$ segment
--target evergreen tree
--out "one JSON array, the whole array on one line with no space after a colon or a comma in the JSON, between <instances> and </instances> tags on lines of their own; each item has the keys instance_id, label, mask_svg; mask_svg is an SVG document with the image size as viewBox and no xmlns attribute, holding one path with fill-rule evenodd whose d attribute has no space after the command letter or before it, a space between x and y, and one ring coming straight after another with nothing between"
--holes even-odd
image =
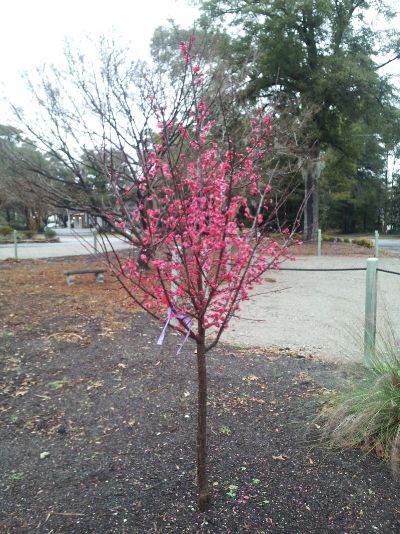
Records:
<instances>
[{"instance_id":1,"label":"evergreen tree","mask_svg":"<svg viewBox=\"0 0 400 534\"><path fill-rule=\"evenodd\" d=\"M309 154L302 165L306 203L304 219L304 239L314 239L319 225L319 200L320 178L324 168L324 155L329 147L354 162L359 158L353 154L348 155L348 141L355 124L362 124L363 133L380 144L388 123L398 122L395 91L388 78L380 75L380 66L376 60L379 53L389 54L389 62L400 57L399 48L399 33L394 31L387 35L373 28L371 22L376 15L388 19L395 15L383 1L344 0L261 0L257 1L239 0L233 2L225 0L209 0L201 2L204 13L202 21L205 27L234 27L235 37L231 37L231 56L237 65L248 63L250 67L246 96L251 99L274 95L279 92L291 100L298 99L300 108L314 106L315 111L310 129L309 142Z\"/></svg>"}]
</instances>

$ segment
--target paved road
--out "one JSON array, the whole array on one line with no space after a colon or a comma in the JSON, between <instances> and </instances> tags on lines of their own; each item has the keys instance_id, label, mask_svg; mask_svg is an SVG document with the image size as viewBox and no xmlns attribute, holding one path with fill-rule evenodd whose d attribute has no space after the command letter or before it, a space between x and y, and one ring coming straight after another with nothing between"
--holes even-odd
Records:
<instances>
[{"instance_id":1,"label":"paved road","mask_svg":"<svg viewBox=\"0 0 400 534\"><path fill-rule=\"evenodd\" d=\"M399 252L400 254L400 239L378 239L378 244L380 249L381 248L394 252Z\"/></svg>"},{"instance_id":2,"label":"paved road","mask_svg":"<svg viewBox=\"0 0 400 534\"><path fill-rule=\"evenodd\" d=\"M248 346L265 346L288 347L297 351L303 351L328 359L341 359L352 360L361 358L364 319L365 297L365 272L314 272L278 271L267 274L276 282L267 282L262 286L258 286L254 292L258 296L244 304L240 313L240 319L235 319L224 335L224 339ZM378 330L383 331L391 324L398 338L400 339L400 276L378 272ZM327 268L354 267L366 267L366 258L322 257L302 258L286 267ZM379 268L400 272L400 258L383 258L379 260Z\"/></svg>"},{"instance_id":3,"label":"paved road","mask_svg":"<svg viewBox=\"0 0 400 534\"><path fill-rule=\"evenodd\" d=\"M53 257L71 256L75 255L90 254L94 253L94 240L93 235L89 230L72 233L69 231L59 232L60 243L22 243L18 244L18 259L35 259ZM14 245L0 245L0 260L14 257ZM109 251L111 246L116 249L127 248L126 242L122 241L119 238L113 237L110 240L111 245L106 243L106 247Z\"/></svg>"}]
</instances>

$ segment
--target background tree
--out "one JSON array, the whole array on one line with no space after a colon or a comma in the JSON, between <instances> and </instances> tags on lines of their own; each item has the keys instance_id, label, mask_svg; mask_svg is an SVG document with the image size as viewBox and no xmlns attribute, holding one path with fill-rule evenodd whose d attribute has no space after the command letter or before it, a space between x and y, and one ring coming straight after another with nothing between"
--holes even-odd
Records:
<instances>
[{"instance_id":1,"label":"background tree","mask_svg":"<svg viewBox=\"0 0 400 534\"><path fill-rule=\"evenodd\" d=\"M277 92L267 98L254 100L245 97L252 70L252 63L251 59L240 64L232 54L233 40L225 33L213 28L213 31L200 31L196 33L196 40L193 46L193 52L199 57L202 71L206 73L208 82L205 91L205 97L210 104L210 108L217 123L225 126L218 131L213 129L214 138L223 140L227 130L238 144L242 138L245 144L249 116L255 115L260 106L270 115L273 132L273 142L263 163L262 175L265 182L272 184L277 197L289 188L294 191L281 208L281 220L290 225L296 220L299 209L303 202L304 192L301 181L302 163L308 159L310 148L310 127L316 110L315 106L301 106L297 96L291 99L282 92ZM172 80L182 73L183 66L178 51L180 41L190 39L191 30L183 29L171 23L167 26L158 28L154 33L151 46L152 56L158 70Z\"/></svg>"},{"instance_id":2,"label":"background tree","mask_svg":"<svg viewBox=\"0 0 400 534\"><path fill-rule=\"evenodd\" d=\"M94 219L103 218L106 211L121 215L121 209L109 204L112 193L111 187L129 189L130 206L136 207L143 202L143 194L138 185L144 163L148 158L148 148L158 135L151 103L146 96L158 94L162 120L173 121L174 116L167 117L162 110L173 109L173 113L187 114L187 97L190 86L186 72L172 46L179 46L181 34L174 28L170 31L160 29L153 44L153 51L156 59L154 67L130 60L130 52L112 40L102 39L94 43L94 50L89 59L70 47L66 47L66 63L64 68L49 66L39 69L37 75L28 79L28 86L36 102L35 113L25 112L14 105L14 112L36 145L51 163L51 167L38 169L48 180L49 187L53 183L59 187L49 189L51 194L57 194L54 202L57 206L86 212ZM243 88L243 82L247 76L245 67L239 72L228 67L228 58L211 61L212 51L225 50L226 37L210 36L210 44L204 33L194 45L202 75L202 89L209 104L209 114L221 127L213 129L214 138L226 142L227 131L232 138L245 140L249 114L256 113L256 107L237 96ZM264 180L267 185L272 179L277 196L293 186L293 174L299 171L299 153L303 153L306 142L305 127L312 114L305 108L301 113L280 109L276 102L265 102L264 107L271 117L275 134L273 147L264 162ZM299 203L292 203L292 208L286 209L287 223L294 223ZM133 234L107 221L129 241ZM147 222L142 216L137 226L137 238ZM151 250L143 246L143 254L151 254ZM183 80L183 85L178 88L175 80ZM170 138L171 147L174 140Z\"/></svg>"},{"instance_id":3,"label":"background tree","mask_svg":"<svg viewBox=\"0 0 400 534\"><path fill-rule=\"evenodd\" d=\"M27 111L12 105L17 120L34 144L35 149L42 153L51 164L49 168L39 167L33 160L24 162L26 166L47 178L48 193L55 196L54 202L63 207L86 212L94 219L100 218L105 220L105 214L113 212L117 217L123 208L109 204L111 196L123 186L130 193L131 207L137 206L144 200L139 185L142 170L148 158L148 147L152 144L155 128L152 105L147 95L159 94L160 110L167 109L167 102L174 102L173 113L185 113L186 97L190 87L186 84L177 88L162 72L139 61L132 61L130 51L113 40L102 38L94 42L87 56L67 44L65 51L65 64L59 67L46 65L26 79L28 89L36 105ZM142 217L129 233L114 223L113 217L106 222L129 241L133 236L138 240L145 221ZM174 117L168 117L161 111L161 120L172 121ZM143 252L148 252L145 246Z\"/></svg>"},{"instance_id":4,"label":"background tree","mask_svg":"<svg viewBox=\"0 0 400 534\"><path fill-rule=\"evenodd\" d=\"M372 135L366 134L364 124L360 122L355 124L346 137L344 132L342 141L343 149L328 148L324 154L325 168L321 180L321 227L326 228L336 229L344 233L369 232L380 227L381 209L385 202L385 194L383 177L386 161L384 146Z\"/></svg>"},{"instance_id":5,"label":"background tree","mask_svg":"<svg viewBox=\"0 0 400 534\"><path fill-rule=\"evenodd\" d=\"M309 154L302 166L306 203L304 215L304 239L314 239L319 225L319 194L320 178L324 165L324 154L329 147L345 152L345 141L352 125L362 120L365 134L381 134L388 122L399 121L394 108L396 101L394 90L387 77L379 75L379 65L375 59L379 53L392 54L388 62L399 57L398 33L394 31L388 34L375 30L369 21L378 16L389 18L394 15L383 1L369 2L361 0L297 0L290 2L284 0L238 1L233 3L222 0L208 0L200 3L204 12L203 25L220 28L228 25L237 29L230 50L235 62L239 65L252 59L252 67L246 91L247 98L260 98L281 91L291 99L299 97L299 108L313 106L315 111L309 131L310 135Z\"/></svg>"},{"instance_id":6,"label":"background tree","mask_svg":"<svg viewBox=\"0 0 400 534\"><path fill-rule=\"evenodd\" d=\"M56 213L56 207L54 201L54 194L49 193L51 188L43 176L43 172L49 173L51 165L41 152L37 150L22 136L22 132L11 126L0 125L0 207L4 212L6 221L16 226L24 226L31 231L38 231L43 228L47 221L48 216Z\"/></svg>"}]
</instances>

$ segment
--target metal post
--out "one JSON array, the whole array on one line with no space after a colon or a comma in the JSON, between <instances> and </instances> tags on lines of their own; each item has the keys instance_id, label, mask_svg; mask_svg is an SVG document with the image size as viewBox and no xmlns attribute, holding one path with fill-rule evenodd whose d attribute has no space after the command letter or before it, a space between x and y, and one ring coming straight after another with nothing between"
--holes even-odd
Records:
<instances>
[{"instance_id":1,"label":"metal post","mask_svg":"<svg viewBox=\"0 0 400 534\"><path fill-rule=\"evenodd\" d=\"M14 256L16 260L18 259L17 242L17 232L14 228L13 232L14 248Z\"/></svg>"},{"instance_id":2,"label":"metal post","mask_svg":"<svg viewBox=\"0 0 400 534\"><path fill-rule=\"evenodd\" d=\"M97 233L96 229L93 230L94 246L94 251L97 255L98 250L97 243Z\"/></svg>"},{"instance_id":3,"label":"metal post","mask_svg":"<svg viewBox=\"0 0 400 534\"><path fill-rule=\"evenodd\" d=\"M375 246L375 258L378 258L379 256L379 246L378 241L379 237L379 233L376 229L375 232L374 242Z\"/></svg>"},{"instance_id":4,"label":"metal post","mask_svg":"<svg viewBox=\"0 0 400 534\"><path fill-rule=\"evenodd\" d=\"M368 365L375 354L376 326L377 304L377 276L378 258L370 258L367 260L366 281L366 290L365 313L364 353L364 363Z\"/></svg>"},{"instance_id":5,"label":"metal post","mask_svg":"<svg viewBox=\"0 0 400 534\"><path fill-rule=\"evenodd\" d=\"M317 255L320 256L321 256L321 250L322 238L322 234L321 229L318 229L318 234L317 251Z\"/></svg>"}]
</instances>

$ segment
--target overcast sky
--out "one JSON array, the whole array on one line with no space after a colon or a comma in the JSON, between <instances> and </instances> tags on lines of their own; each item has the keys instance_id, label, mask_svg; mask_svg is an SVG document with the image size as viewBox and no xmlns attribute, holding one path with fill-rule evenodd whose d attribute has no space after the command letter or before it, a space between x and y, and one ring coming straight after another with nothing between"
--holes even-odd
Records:
<instances>
[{"instance_id":1,"label":"overcast sky","mask_svg":"<svg viewBox=\"0 0 400 534\"><path fill-rule=\"evenodd\" d=\"M150 40L155 28L166 23L170 17L177 23L185 27L191 26L198 13L188 0L26 0L2 0L1 5L0 50L0 92L17 101L21 94L19 89L22 85L20 73L47 62L57 63L62 56L63 42L67 37L76 41L83 40L87 34L97 35L114 30L116 36L121 35L126 41L130 41L137 58L147 58ZM0 100L0 123L6 122L6 107ZM391 73L400 71L400 62L396 61L388 69ZM394 20L391 25L397 26ZM393 0L395 6L398 0Z\"/></svg>"},{"instance_id":2,"label":"overcast sky","mask_svg":"<svg viewBox=\"0 0 400 534\"><path fill-rule=\"evenodd\" d=\"M122 35L126 41L130 41L137 57L143 59L148 55L150 40L155 28L166 23L170 17L177 23L185 27L191 26L196 17L196 10L185 0L24 0L4 0L1 5L0 48L0 78L2 83L1 92L9 96L20 94L18 87L21 86L20 73L25 70L29 70L46 62L56 63L62 55L63 43L66 37L78 41L88 34L97 35L114 30L116 35ZM5 113L5 106L0 105L0 113ZM4 119L0 119L0 123L4 123Z\"/></svg>"}]
</instances>

